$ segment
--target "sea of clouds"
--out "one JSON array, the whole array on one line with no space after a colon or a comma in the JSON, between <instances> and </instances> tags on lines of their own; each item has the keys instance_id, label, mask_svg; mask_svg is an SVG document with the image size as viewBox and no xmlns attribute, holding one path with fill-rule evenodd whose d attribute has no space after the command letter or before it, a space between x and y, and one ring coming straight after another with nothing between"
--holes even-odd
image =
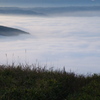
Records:
<instances>
[{"instance_id":1,"label":"sea of clouds","mask_svg":"<svg viewBox=\"0 0 100 100\"><path fill-rule=\"evenodd\" d=\"M22 35L15 37L8 37L0 36L0 64L12 64L13 62L19 64L17 63L21 63L26 64L24 63L31 64L38 63L43 66L46 65L50 68L50 67L54 67L54 69L60 68L61 70L64 66L67 72L68 71L73 71L76 73L84 73L82 74L89 73L99 73L100 67L100 17L50 17L40 17L24 16L20 16L0 15L0 24L4 26L7 26L20 29L30 33L32 35L26 36L27 35Z\"/></svg>"}]
</instances>

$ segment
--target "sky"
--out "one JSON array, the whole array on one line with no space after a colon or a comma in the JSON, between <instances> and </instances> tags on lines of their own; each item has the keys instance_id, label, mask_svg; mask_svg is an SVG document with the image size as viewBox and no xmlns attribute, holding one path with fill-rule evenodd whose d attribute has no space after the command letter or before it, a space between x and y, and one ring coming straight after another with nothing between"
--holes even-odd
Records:
<instances>
[{"instance_id":1,"label":"sky","mask_svg":"<svg viewBox=\"0 0 100 100\"><path fill-rule=\"evenodd\" d=\"M48 6L53 7L59 6L57 7L68 6L90 6L88 5L93 6L100 5L100 0L0 0L0 6L5 6L3 7L8 6L12 7L10 6L16 7L14 6L21 7L50 7Z\"/></svg>"}]
</instances>

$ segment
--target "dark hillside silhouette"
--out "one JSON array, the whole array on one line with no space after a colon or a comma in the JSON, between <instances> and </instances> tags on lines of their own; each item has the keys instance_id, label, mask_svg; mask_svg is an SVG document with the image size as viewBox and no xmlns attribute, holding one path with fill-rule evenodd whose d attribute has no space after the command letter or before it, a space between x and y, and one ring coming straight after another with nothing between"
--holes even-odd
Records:
<instances>
[{"instance_id":1,"label":"dark hillside silhouette","mask_svg":"<svg viewBox=\"0 0 100 100\"><path fill-rule=\"evenodd\" d=\"M30 33L17 29L3 26L0 26L0 35L3 36L16 36L22 34L28 34Z\"/></svg>"}]
</instances>

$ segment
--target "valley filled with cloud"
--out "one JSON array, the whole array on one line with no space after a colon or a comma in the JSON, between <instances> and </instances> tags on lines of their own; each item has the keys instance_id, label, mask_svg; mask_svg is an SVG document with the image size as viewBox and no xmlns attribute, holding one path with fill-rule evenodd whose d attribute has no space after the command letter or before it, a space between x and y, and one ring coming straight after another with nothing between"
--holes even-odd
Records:
<instances>
[{"instance_id":1,"label":"valley filled with cloud","mask_svg":"<svg viewBox=\"0 0 100 100\"><path fill-rule=\"evenodd\" d=\"M12 62L17 63L15 64L21 63L25 64L26 63L30 64L37 63L37 61L40 65L44 65L47 64L48 68L50 67L54 67L54 69L58 68L62 69L64 66L67 71L71 70L77 73L88 73L99 72L100 58L99 53L100 55L100 33L99 35L100 29L99 27L100 23L100 18L98 17L70 17L66 16L60 17L43 17L23 16L13 16L9 15L7 16L1 15L0 18L0 22L2 26L8 26L14 28L20 29L30 33L31 34L30 36L24 35L10 37L0 36L0 55L1 59L0 64L2 64L7 63L12 64Z\"/></svg>"}]
</instances>

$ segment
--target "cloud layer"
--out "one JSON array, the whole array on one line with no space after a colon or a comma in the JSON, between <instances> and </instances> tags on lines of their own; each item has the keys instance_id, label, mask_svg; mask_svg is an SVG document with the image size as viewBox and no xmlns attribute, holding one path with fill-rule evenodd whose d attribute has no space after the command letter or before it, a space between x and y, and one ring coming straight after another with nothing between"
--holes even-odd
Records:
<instances>
[{"instance_id":1,"label":"cloud layer","mask_svg":"<svg viewBox=\"0 0 100 100\"><path fill-rule=\"evenodd\" d=\"M24 36L14 37L6 38L8 37L1 37L0 40L0 54L2 59L1 59L0 63L8 63L6 62L13 63L11 62L23 63L27 62L28 63L34 63L38 60L40 64L40 65L45 64L46 64L50 67L55 66L54 68L60 68L62 69L65 65L66 70L69 71L71 70L76 72L77 73L99 72L100 68L99 66L100 64L100 37L100 33L99 35L100 29L99 27L100 23L100 17L58 17L54 18L40 17L32 17L5 16L0 16L0 21L1 25L7 25L7 26L16 28L24 30L28 32L32 35L31 37L27 37L25 38Z\"/></svg>"}]
</instances>

